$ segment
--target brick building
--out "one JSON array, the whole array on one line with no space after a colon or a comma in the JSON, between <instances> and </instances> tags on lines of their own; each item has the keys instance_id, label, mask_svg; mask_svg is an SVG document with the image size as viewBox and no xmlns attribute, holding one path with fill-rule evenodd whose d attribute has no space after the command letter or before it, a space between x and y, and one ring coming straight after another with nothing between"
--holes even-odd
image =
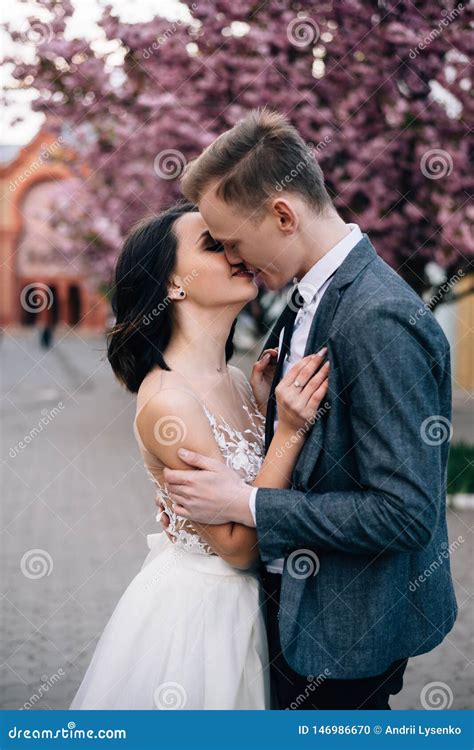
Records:
<instances>
[{"instance_id":1,"label":"brick building","mask_svg":"<svg viewBox=\"0 0 474 750\"><path fill-rule=\"evenodd\" d=\"M107 300L88 283L79 262L66 256L61 250L61 236L54 226L54 206L58 197L65 202L74 200L77 183L61 160L62 139L56 139L42 130L26 147L0 146L0 178L2 201L0 216L0 326L21 325L29 326L42 325L48 322L91 329L102 330L106 324L109 308Z\"/></svg>"}]
</instances>

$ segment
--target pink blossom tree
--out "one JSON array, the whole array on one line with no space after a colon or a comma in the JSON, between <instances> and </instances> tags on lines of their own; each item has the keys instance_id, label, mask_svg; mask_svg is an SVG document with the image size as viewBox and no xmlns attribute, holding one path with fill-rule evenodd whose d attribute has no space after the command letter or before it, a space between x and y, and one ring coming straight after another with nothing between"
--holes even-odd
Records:
<instances>
[{"instance_id":1,"label":"pink blossom tree","mask_svg":"<svg viewBox=\"0 0 474 750\"><path fill-rule=\"evenodd\" d=\"M57 214L67 251L85 256L97 280L107 280L123 236L137 219L168 204L179 195L179 178L185 163L250 109L264 104L287 114L316 152L331 194L344 219L359 222L385 259L419 291L427 289L426 264L433 260L444 268L448 278L467 273L472 266L472 238L469 234L474 212L469 202L473 184L472 155L473 143L468 126L474 112L468 54L473 45L472 6L427 0L412 2L349 0L325 0L315 6L289 0L209 0L188 5L189 21L171 21L159 16L148 22L125 24L106 7L99 24L104 37L98 42L67 38L67 23L74 9L69 0L45 0L50 20L31 19L27 31L10 33L21 42L26 34L37 38L36 57L30 64L15 58L13 75L18 86L36 89L35 109L46 114L52 127L70 135L76 154L70 165L82 182L67 216ZM433 304L453 294L437 296Z\"/></svg>"}]
</instances>

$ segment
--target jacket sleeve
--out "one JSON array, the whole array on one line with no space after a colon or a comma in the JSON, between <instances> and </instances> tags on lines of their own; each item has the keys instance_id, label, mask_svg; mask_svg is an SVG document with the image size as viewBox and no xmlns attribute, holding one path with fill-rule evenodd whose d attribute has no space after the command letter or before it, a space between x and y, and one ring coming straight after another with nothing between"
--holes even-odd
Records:
<instances>
[{"instance_id":1,"label":"jacket sleeve","mask_svg":"<svg viewBox=\"0 0 474 750\"><path fill-rule=\"evenodd\" d=\"M383 551L408 551L423 548L428 544L436 527L439 510L445 499L445 468L446 446L442 446L450 437L450 411L442 413L441 403L446 404L446 393L440 398L440 386L450 389L449 348L443 333L429 312L412 324L414 310L395 301L357 315L346 329L340 359L345 391L349 404L350 424L340 428L350 429L358 476L353 478L354 490L329 492L259 489L256 498L256 520L262 561L288 556L293 550L305 548L342 551L349 554L379 553Z\"/></svg>"}]
</instances>

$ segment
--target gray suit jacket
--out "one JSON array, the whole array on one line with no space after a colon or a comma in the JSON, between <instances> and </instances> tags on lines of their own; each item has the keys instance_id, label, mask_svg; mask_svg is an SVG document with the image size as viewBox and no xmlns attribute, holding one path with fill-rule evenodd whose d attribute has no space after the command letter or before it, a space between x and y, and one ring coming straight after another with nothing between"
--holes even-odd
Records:
<instances>
[{"instance_id":1,"label":"gray suit jacket","mask_svg":"<svg viewBox=\"0 0 474 750\"><path fill-rule=\"evenodd\" d=\"M366 234L337 270L315 314L305 354L318 351L326 343L331 364L329 396L301 451L289 490L258 489L256 504L257 533L263 563L284 556L279 625L283 654L292 668L303 675L325 673L330 679L359 678L380 674L395 660L427 652L440 643L455 621L457 609L450 571L446 518L446 475L451 413L450 347L439 325L412 289L377 255Z\"/></svg>"}]
</instances>

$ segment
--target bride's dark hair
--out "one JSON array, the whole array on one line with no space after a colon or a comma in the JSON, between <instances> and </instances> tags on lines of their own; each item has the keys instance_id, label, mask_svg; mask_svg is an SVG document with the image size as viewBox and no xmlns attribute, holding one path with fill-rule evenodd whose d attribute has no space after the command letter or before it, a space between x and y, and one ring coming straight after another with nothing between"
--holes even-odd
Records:
<instances>
[{"instance_id":1,"label":"bride's dark hair","mask_svg":"<svg viewBox=\"0 0 474 750\"><path fill-rule=\"evenodd\" d=\"M174 306L168 296L168 284L176 266L178 242L174 227L177 220L184 214L199 210L194 204L181 202L158 215L141 221L128 235L116 264L111 303L116 322L107 332L107 357L117 378L130 391L136 394L143 379L154 366L170 370L163 356L172 336ZM234 352L232 342L235 325L234 321L226 346L226 357L228 361Z\"/></svg>"}]
</instances>

